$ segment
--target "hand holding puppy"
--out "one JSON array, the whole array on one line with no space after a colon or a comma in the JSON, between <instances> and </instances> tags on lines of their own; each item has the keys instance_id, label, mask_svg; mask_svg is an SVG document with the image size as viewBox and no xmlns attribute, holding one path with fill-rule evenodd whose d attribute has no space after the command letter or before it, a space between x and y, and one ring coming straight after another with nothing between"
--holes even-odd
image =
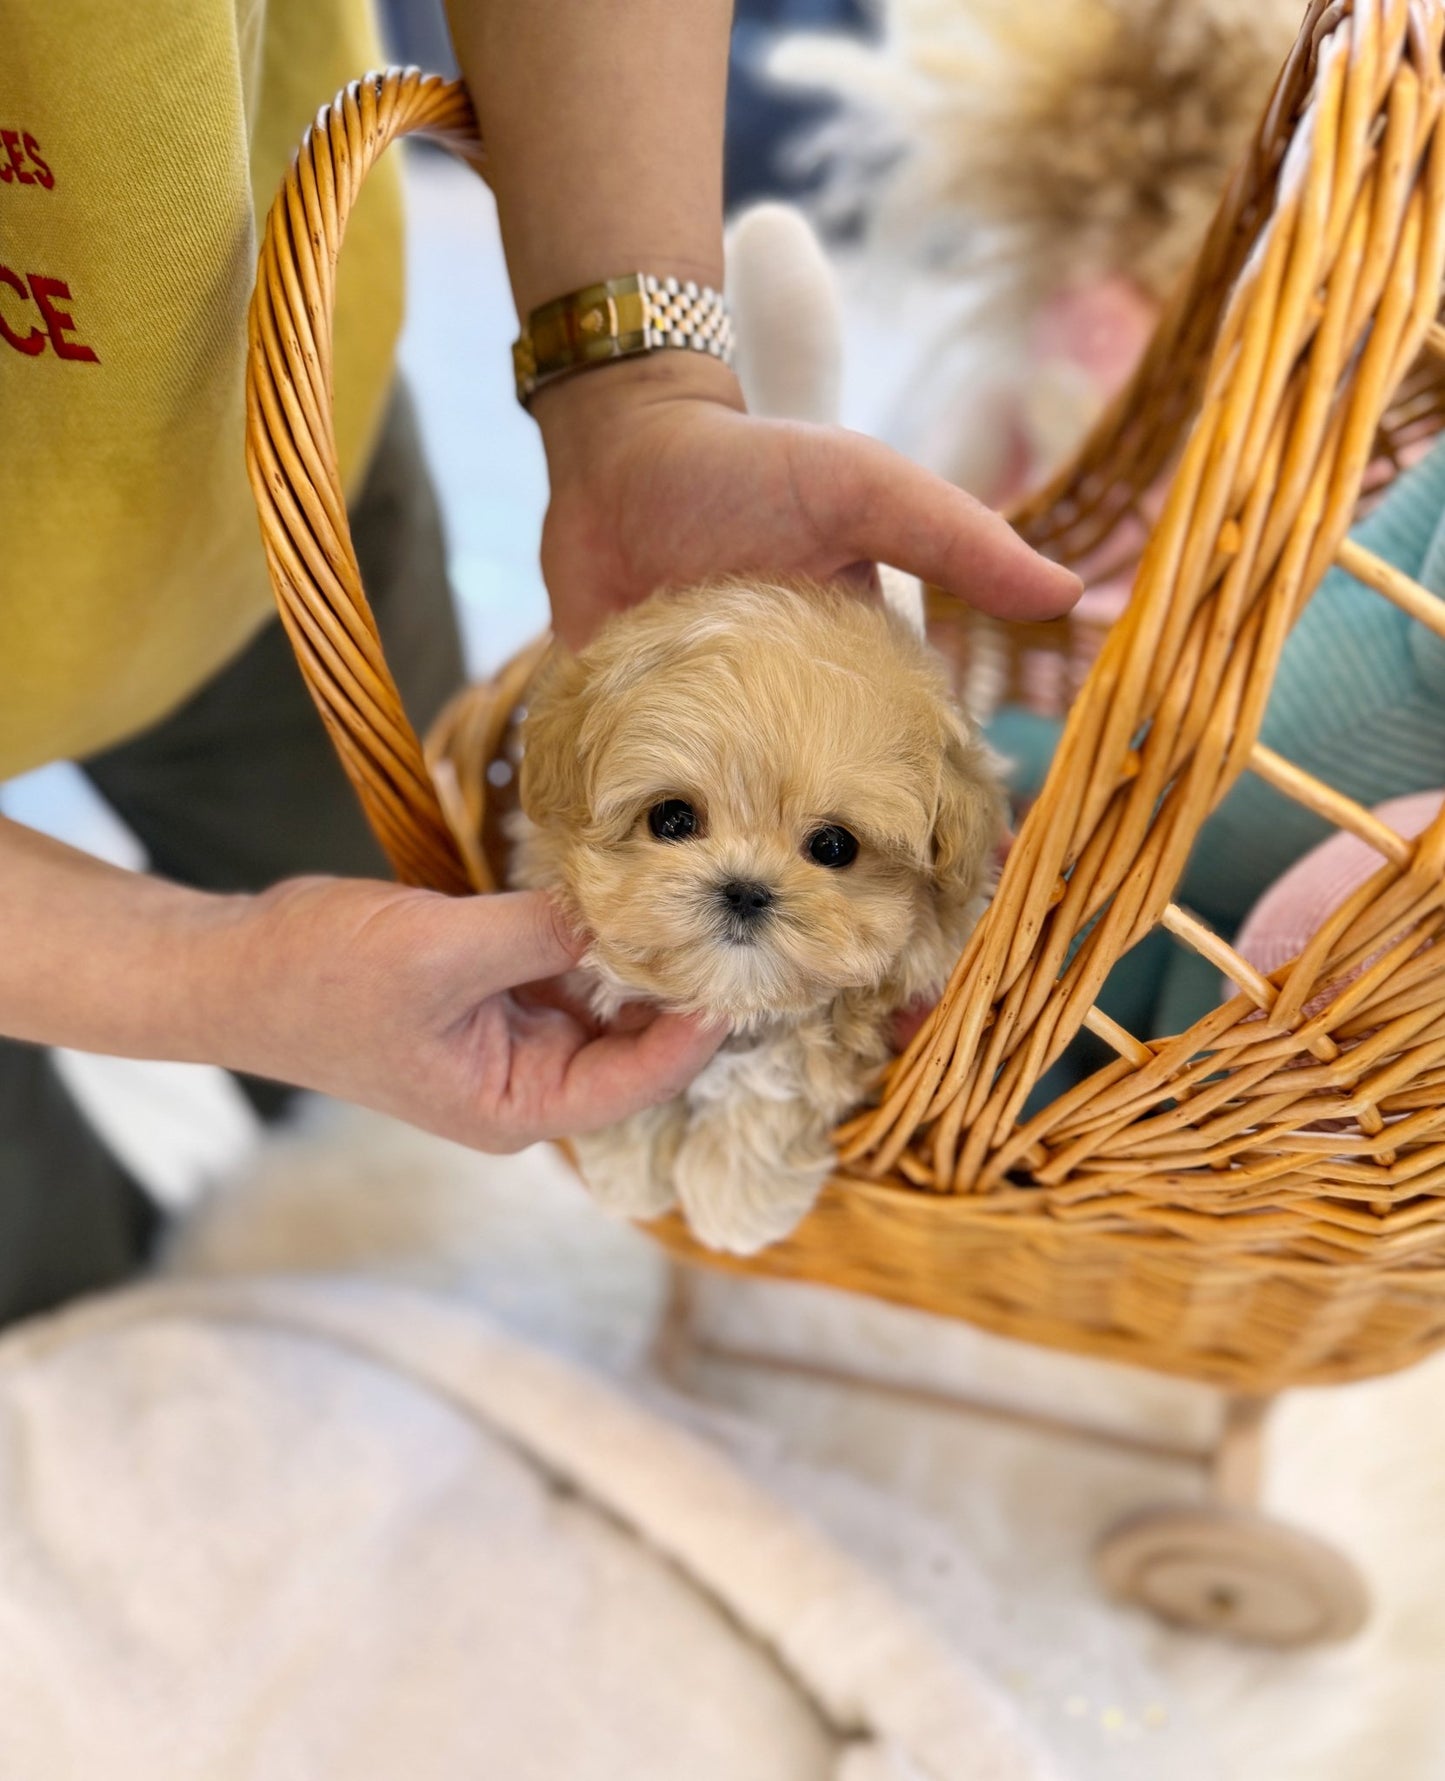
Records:
<instances>
[{"instance_id":1,"label":"hand holding puppy","mask_svg":"<svg viewBox=\"0 0 1445 1781\"><path fill-rule=\"evenodd\" d=\"M999 517L966 493L863 435L836 428L753 418L745 412L736 380L724 366L698 355L667 353L566 380L538 394L533 406L547 450L551 495L541 558L558 633L573 650L585 646L605 619L658 590L749 570L831 582L875 561L894 565L999 617L1053 618L1073 605L1081 586L1073 573L1039 556Z\"/></svg>"},{"instance_id":2,"label":"hand holding puppy","mask_svg":"<svg viewBox=\"0 0 1445 1781\"><path fill-rule=\"evenodd\" d=\"M698 1021L644 1010L605 1033L535 986L570 969L582 946L541 893L458 899L374 882L316 878L292 880L258 896L208 894L108 865L0 817L0 915L30 943L0 949L0 1030L17 1038L125 1056L214 1063L333 1094L486 1151L511 1151L537 1139L593 1129L674 1096L714 1053L724 1033Z\"/></svg>"},{"instance_id":3,"label":"hand holding puppy","mask_svg":"<svg viewBox=\"0 0 1445 1781\"><path fill-rule=\"evenodd\" d=\"M205 1052L233 1067L269 1075L386 1112L445 1137L493 1153L511 1152L540 1139L587 1132L671 1098L703 1067L724 1037L725 1027L653 1010L635 1010L633 1020L607 1028L564 1006L546 983L571 969L585 943L562 923L550 898L535 892L463 900L367 882L297 879L246 903L224 952L231 980L266 979L267 995L225 998L232 1008L244 1007L250 1019L231 1019Z\"/></svg>"}]
</instances>

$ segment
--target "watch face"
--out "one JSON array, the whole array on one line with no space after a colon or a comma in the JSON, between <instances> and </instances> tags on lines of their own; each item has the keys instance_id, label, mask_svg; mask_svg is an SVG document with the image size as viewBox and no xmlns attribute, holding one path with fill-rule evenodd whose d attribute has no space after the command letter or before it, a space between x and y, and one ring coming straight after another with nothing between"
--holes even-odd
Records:
<instances>
[{"instance_id":1,"label":"watch face","mask_svg":"<svg viewBox=\"0 0 1445 1781\"><path fill-rule=\"evenodd\" d=\"M647 349L647 301L643 292L641 275L635 274L590 286L547 303L533 312L528 327L536 377L539 381L585 364Z\"/></svg>"}]
</instances>

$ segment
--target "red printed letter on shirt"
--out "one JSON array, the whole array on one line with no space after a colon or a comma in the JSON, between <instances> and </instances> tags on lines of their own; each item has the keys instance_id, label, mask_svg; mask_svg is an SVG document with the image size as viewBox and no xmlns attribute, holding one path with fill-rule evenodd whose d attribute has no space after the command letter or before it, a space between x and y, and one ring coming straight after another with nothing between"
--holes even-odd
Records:
<instances>
[{"instance_id":1,"label":"red printed letter on shirt","mask_svg":"<svg viewBox=\"0 0 1445 1781\"><path fill-rule=\"evenodd\" d=\"M65 334L74 332L77 326L69 312L58 310L50 301L50 297L58 297L68 302L73 301L67 283L32 273L29 277L30 289L43 318L55 353L62 359L98 363L98 356L89 345L64 339Z\"/></svg>"},{"instance_id":2,"label":"red printed letter on shirt","mask_svg":"<svg viewBox=\"0 0 1445 1781\"><path fill-rule=\"evenodd\" d=\"M22 336L11 330L0 313L0 338L17 351L33 357L44 350L45 335L41 330L32 328L28 335ZM7 267L0 265L0 283L10 288L23 300L29 301L29 295L25 283Z\"/></svg>"},{"instance_id":3,"label":"red printed letter on shirt","mask_svg":"<svg viewBox=\"0 0 1445 1781\"><path fill-rule=\"evenodd\" d=\"M55 182L54 175L48 164L41 158L38 142L29 132L25 132L22 137L23 146L35 170L35 179L44 190L53 189Z\"/></svg>"},{"instance_id":4,"label":"red printed letter on shirt","mask_svg":"<svg viewBox=\"0 0 1445 1781\"><path fill-rule=\"evenodd\" d=\"M8 184L13 176L21 185L32 185L36 183L35 177L25 170L25 154L22 148L18 131L0 128L0 141L8 157L8 166L0 166L0 175Z\"/></svg>"}]
</instances>

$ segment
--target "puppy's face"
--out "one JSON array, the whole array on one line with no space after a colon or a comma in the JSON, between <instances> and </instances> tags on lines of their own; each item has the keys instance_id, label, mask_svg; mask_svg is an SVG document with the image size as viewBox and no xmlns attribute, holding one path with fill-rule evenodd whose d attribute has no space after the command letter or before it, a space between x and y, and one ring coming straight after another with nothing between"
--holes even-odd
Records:
<instances>
[{"instance_id":1,"label":"puppy's face","mask_svg":"<svg viewBox=\"0 0 1445 1781\"><path fill-rule=\"evenodd\" d=\"M817 588L729 584L657 598L612 622L582 657L559 660L534 694L526 727L521 793L542 881L557 885L595 941L588 960L620 989L678 1008L726 1015L735 1021L820 1007L844 989L895 990L900 1001L946 972L982 884L999 822L999 797L982 749L952 709L931 655L893 618L858 601Z\"/></svg>"}]
</instances>

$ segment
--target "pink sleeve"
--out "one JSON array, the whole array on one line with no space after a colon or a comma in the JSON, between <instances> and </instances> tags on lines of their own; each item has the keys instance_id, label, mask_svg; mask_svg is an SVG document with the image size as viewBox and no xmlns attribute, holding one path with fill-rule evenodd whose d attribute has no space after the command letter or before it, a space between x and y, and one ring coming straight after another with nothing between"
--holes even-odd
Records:
<instances>
[{"instance_id":1,"label":"pink sleeve","mask_svg":"<svg viewBox=\"0 0 1445 1781\"><path fill-rule=\"evenodd\" d=\"M1265 976L1297 957L1330 914L1381 867L1381 857L1363 841L1342 831L1311 850L1265 891L1246 918L1235 941L1236 951ZM1373 814L1407 840L1421 833L1440 810L1445 792L1435 791L1412 794L1380 805ZM1225 993L1234 994L1236 986L1229 983Z\"/></svg>"}]
</instances>

